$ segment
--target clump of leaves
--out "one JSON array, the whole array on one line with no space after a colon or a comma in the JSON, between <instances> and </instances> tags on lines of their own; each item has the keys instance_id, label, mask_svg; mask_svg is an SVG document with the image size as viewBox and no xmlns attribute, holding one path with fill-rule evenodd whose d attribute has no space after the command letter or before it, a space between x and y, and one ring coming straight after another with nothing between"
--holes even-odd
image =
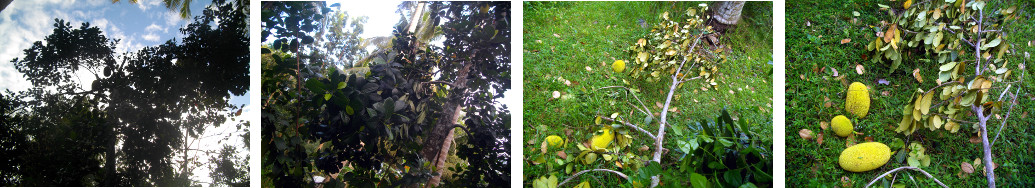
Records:
<instances>
[{"instance_id":1,"label":"clump of leaves","mask_svg":"<svg viewBox=\"0 0 1035 188\"><path fill-rule=\"evenodd\" d=\"M911 103L903 108L903 117L896 131L908 135L921 128L927 128L931 130L944 129L956 134L963 122L958 120L966 118L968 109L981 109L983 117L1001 110L1003 101L989 100L990 90L996 83L1004 83L1013 72L1009 68L1009 62L1003 57L1011 46L1003 42L1006 36L1000 28L1009 21L1018 19L1014 14L1016 7L986 11L985 3L981 1L966 2L949 0L950 1L934 1L897 10L886 5L880 5L882 9L888 9L894 16L886 30L878 33L881 37L872 42L867 48L875 53L874 62L883 61L881 57L893 60L892 70L898 67L901 61L901 54L907 47L920 49L940 64L938 70L937 86L928 90L918 89L910 98ZM976 74L967 76L967 67L972 67ZM966 55L975 59L965 59Z\"/></svg>"},{"instance_id":2,"label":"clump of leaves","mask_svg":"<svg viewBox=\"0 0 1035 188\"><path fill-rule=\"evenodd\" d=\"M909 147L910 151L909 156L907 162L909 166L918 167L929 167L931 160L929 155L925 154L925 148L921 144L917 143L911 143Z\"/></svg>"},{"instance_id":3,"label":"clump of leaves","mask_svg":"<svg viewBox=\"0 0 1035 188\"><path fill-rule=\"evenodd\" d=\"M706 80L707 85L716 86L714 75L718 72L718 64L725 62L725 56L721 47L714 50L707 50L703 48L694 48L700 39L714 32L710 26L705 26L705 21L709 16L703 13L708 10L707 5L701 4L700 9L692 7L687 9L684 15L688 17L683 23L672 20L679 20L669 16L676 16L666 11L660 15L662 21L654 25L648 37L638 39L627 51L634 60L629 63L628 67L633 78L644 78L650 81L655 82L674 74L683 60L700 65L696 75ZM683 74L690 75L694 72L684 70Z\"/></svg>"},{"instance_id":4,"label":"clump of leaves","mask_svg":"<svg viewBox=\"0 0 1035 188\"><path fill-rule=\"evenodd\" d=\"M986 32L986 26L1001 27L1009 20L1018 18L1014 15L1017 8L1012 7L989 12L989 17L997 19L983 20L985 26L976 24L972 18L980 17L985 8L985 1L946 0L925 2L913 5L907 3L900 9L888 5L878 4L881 10L887 10L893 19L881 22L881 27L875 28L877 38L867 44L867 50L873 53L871 61L877 63L882 63L886 60L892 61L891 68L892 72L900 66L905 53L910 53L909 48L922 47L924 53L935 56L939 64L950 68L954 66L947 64L959 61L958 57L966 55L974 55L961 51L976 45L967 35L982 33L980 37L989 39L976 44L981 50L986 52L980 55L986 59L994 53L998 62L1004 54L1009 49L1009 45L1000 45L1005 39L1006 35L1000 32ZM946 75L940 74L939 80L947 80ZM972 44L967 47L963 44Z\"/></svg>"}]
</instances>

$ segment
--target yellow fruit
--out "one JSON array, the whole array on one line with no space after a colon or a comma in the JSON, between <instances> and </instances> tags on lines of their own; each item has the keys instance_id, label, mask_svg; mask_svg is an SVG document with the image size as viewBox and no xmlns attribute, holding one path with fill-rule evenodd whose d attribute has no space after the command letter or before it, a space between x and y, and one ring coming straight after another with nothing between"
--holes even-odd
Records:
<instances>
[{"instance_id":1,"label":"yellow fruit","mask_svg":"<svg viewBox=\"0 0 1035 188\"><path fill-rule=\"evenodd\" d=\"M552 148L557 148L562 146L563 144L563 139L560 137L555 135L551 135L547 137L545 139L548 144L549 147Z\"/></svg>"},{"instance_id":2,"label":"yellow fruit","mask_svg":"<svg viewBox=\"0 0 1035 188\"><path fill-rule=\"evenodd\" d=\"M833 131L839 136L843 137L847 137L848 136L854 132L854 128L851 122L846 116L842 115L838 115L831 120L832 126Z\"/></svg>"},{"instance_id":3,"label":"yellow fruit","mask_svg":"<svg viewBox=\"0 0 1035 188\"><path fill-rule=\"evenodd\" d=\"M850 147L842 151L838 162L843 169L853 172L863 172L879 168L888 162L891 156L890 148L885 144L877 142L869 142L865 143L859 144Z\"/></svg>"},{"instance_id":4,"label":"yellow fruit","mask_svg":"<svg viewBox=\"0 0 1035 188\"><path fill-rule=\"evenodd\" d=\"M623 71L625 67L625 62L622 60L617 60L613 63L612 67L615 72L619 72L619 73L623 72Z\"/></svg>"},{"instance_id":5,"label":"yellow fruit","mask_svg":"<svg viewBox=\"0 0 1035 188\"><path fill-rule=\"evenodd\" d=\"M591 139L591 149L594 150L602 150L607 149L609 144L613 141L614 137L610 126L605 126L600 130L599 129L598 134L594 135Z\"/></svg>"},{"instance_id":6,"label":"yellow fruit","mask_svg":"<svg viewBox=\"0 0 1035 188\"><path fill-rule=\"evenodd\" d=\"M849 87L846 99L845 108L849 113L854 114L860 118L866 117L870 103L870 100L867 87L863 84L858 82L853 82Z\"/></svg>"}]
</instances>

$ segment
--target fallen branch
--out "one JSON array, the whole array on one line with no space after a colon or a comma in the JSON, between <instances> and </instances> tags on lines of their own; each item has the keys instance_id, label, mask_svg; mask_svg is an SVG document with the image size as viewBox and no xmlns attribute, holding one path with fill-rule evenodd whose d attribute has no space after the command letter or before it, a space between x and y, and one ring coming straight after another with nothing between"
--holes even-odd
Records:
<instances>
[{"instance_id":1,"label":"fallen branch","mask_svg":"<svg viewBox=\"0 0 1035 188\"><path fill-rule=\"evenodd\" d=\"M918 171L922 173L933 180L940 185L945 188L949 188L947 186L941 182L936 178L935 178L931 175L925 171L919 168L910 166L903 166L905 167L900 167L884 173L878 176L867 184L865 187L869 187L878 180L888 175L897 171L904 170L911 170Z\"/></svg>"},{"instance_id":2,"label":"fallen branch","mask_svg":"<svg viewBox=\"0 0 1035 188\"><path fill-rule=\"evenodd\" d=\"M649 132L633 124L618 120L609 118L610 117L598 116L599 117L606 120L622 123L622 124L633 128L643 133L648 135L651 139L656 139L656 136Z\"/></svg>"},{"instance_id":3,"label":"fallen branch","mask_svg":"<svg viewBox=\"0 0 1035 188\"><path fill-rule=\"evenodd\" d=\"M585 170L578 172L570 177L566 179L557 185L557 187L560 187L568 182L573 179L578 177L578 176L588 172L598 171L605 172L610 172L615 174L619 176L624 179L628 180L628 176L623 173L617 171L606 169L592 169L588 170Z\"/></svg>"}]
</instances>

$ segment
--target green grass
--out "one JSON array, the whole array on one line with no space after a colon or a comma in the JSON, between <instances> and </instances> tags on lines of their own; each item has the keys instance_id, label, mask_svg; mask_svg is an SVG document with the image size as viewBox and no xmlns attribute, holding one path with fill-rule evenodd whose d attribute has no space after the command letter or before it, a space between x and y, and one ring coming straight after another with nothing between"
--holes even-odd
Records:
<instances>
[{"instance_id":1,"label":"green grass","mask_svg":"<svg viewBox=\"0 0 1035 188\"><path fill-rule=\"evenodd\" d=\"M844 177L855 187L861 187L881 173L907 164L894 159L876 170L859 173L845 171L836 163L841 151L846 148L846 138L836 137L831 130L821 130L820 122L828 122L836 115L848 114L843 110L847 83L860 82L870 87L871 106L868 115L862 119L851 117L856 131L865 134L856 138L858 143L864 142L862 137L872 137L874 141L888 143L897 138L922 144L932 159L931 165L923 169L951 187L982 187L987 185L985 178L977 173L960 176L961 163L982 157L981 145L968 142L969 137L977 135L968 123L957 134L942 130L932 131L923 128L909 137L894 131L901 117L901 108L906 105L911 93L918 88L934 88L937 75L935 62L926 63L919 61L920 55L909 56L896 72L888 72L890 64L875 64L864 58L866 42L876 39L871 25L878 25L881 19L886 19L886 13L878 10L877 1L793 1L787 2L786 16L787 30L786 115L787 119L786 134L786 180L788 187L840 186ZM996 169L997 185L1005 187L1031 187L1035 180L1035 156L1035 135L1030 128L1035 122L1023 113L1035 105L1031 92L1035 85L1029 58L1025 81L1012 88L1021 88L1021 97L998 141L993 146L993 161L1001 166ZM1035 39L1035 12L1030 1L1020 14L1023 18L1007 27L1014 52L1009 55L1010 67L1019 75L1016 65L1025 61L1024 52L1035 53L1035 48L1027 43ZM915 172L898 173L896 182L911 186L929 187L937 186L933 180ZM802 128L825 134L823 144L803 139L797 134ZM989 121L990 140L999 129L1000 121L994 118ZM924 80L921 84L910 73L918 68ZM861 64L867 69L863 75L855 73L855 64ZM830 68L834 68L843 76L843 80L833 77ZM877 85L878 79L886 79L891 85ZM839 42L846 38L853 40L846 45ZM854 18L852 11L859 11L862 15ZM990 93L1001 93L1001 88ZM827 107L827 98L832 105ZM893 4L901 2L880 2Z\"/></svg>"},{"instance_id":2,"label":"green grass","mask_svg":"<svg viewBox=\"0 0 1035 188\"><path fill-rule=\"evenodd\" d=\"M655 103L663 103L670 84L670 79L654 82L634 79L628 75L611 71L611 63L617 59L628 60L632 59L624 50L638 39L647 35L650 30L639 26L638 20L642 19L650 24L659 20L659 15L665 11L680 13L699 4L691 2L525 2L524 33L524 84L524 186L530 186L533 179L554 174L562 180L570 176L563 169L531 162L534 158L545 155L556 158L555 153L541 154L539 145L547 135L559 135L568 141L564 151L571 157L578 155L577 143L588 140L598 128L593 122L595 116L616 113L640 125L646 116L631 106L636 100L621 90L613 89L596 90L608 86L623 86L640 90L637 94L654 113L661 110ZM687 82L676 91L672 106L679 110L668 117L674 122L685 122L716 118L722 108L728 108L737 118L748 118L752 122L771 122L772 112L772 40L772 4L768 2L749 2L744 9L740 24L719 40L731 50L728 62L721 65L717 89L702 90L703 82ZM615 176L604 173L590 173L591 178L582 178L595 186L611 186L624 183ZM771 143L772 127L765 123L766 127L756 126L750 131L764 135L766 142ZM638 133L630 133L634 140L631 149L653 143ZM594 165L581 165L573 171L595 168L620 169L614 165L599 162ZM552 99L552 91L558 91L569 97ZM655 124L643 128L653 133L658 130ZM633 151L635 155L646 156L652 151ZM675 148L667 139L665 148ZM571 81L570 87L558 78Z\"/></svg>"}]
</instances>

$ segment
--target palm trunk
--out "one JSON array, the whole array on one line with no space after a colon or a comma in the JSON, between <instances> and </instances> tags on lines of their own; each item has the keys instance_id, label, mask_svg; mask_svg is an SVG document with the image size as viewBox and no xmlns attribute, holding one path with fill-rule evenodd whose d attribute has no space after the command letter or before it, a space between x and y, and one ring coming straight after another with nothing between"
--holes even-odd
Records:
<instances>
[{"instance_id":1,"label":"palm trunk","mask_svg":"<svg viewBox=\"0 0 1035 188\"><path fill-rule=\"evenodd\" d=\"M744 5L745 1L727 1L723 2L718 2L716 8L711 17L720 23L727 25L733 25L737 24L740 19L742 9Z\"/></svg>"}]
</instances>

